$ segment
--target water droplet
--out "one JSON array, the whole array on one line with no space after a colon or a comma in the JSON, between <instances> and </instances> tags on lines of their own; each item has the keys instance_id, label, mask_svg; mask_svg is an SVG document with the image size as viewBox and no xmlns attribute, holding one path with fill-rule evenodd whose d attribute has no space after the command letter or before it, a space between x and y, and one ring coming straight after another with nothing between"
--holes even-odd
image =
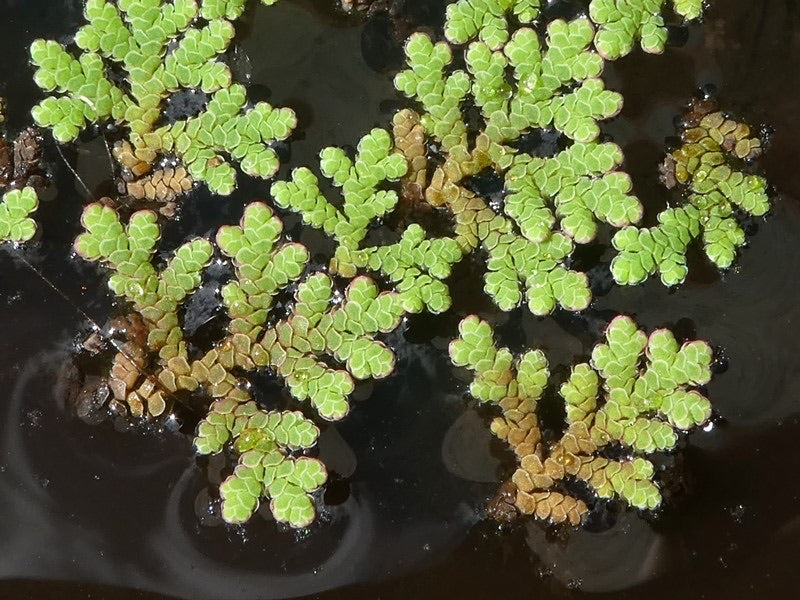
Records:
<instances>
[{"instance_id":1,"label":"water droplet","mask_svg":"<svg viewBox=\"0 0 800 600\"><path fill-rule=\"evenodd\" d=\"M35 428L39 428L41 425L41 419L44 413L40 410L36 409L28 412L26 416L27 416L27 423L30 427Z\"/></svg>"},{"instance_id":2,"label":"water droplet","mask_svg":"<svg viewBox=\"0 0 800 600\"><path fill-rule=\"evenodd\" d=\"M582 584L582 580L579 578L574 578L567 581L567 588L571 590L578 590L581 588Z\"/></svg>"},{"instance_id":3,"label":"water droplet","mask_svg":"<svg viewBox=\"0 0 800 600\"><path fill-rule=\"evenodd\" d=\"M17 303L22 299L22 295L20 292L9 295L6 300L7 305L12 306Z\"/></svg>"},{"instance_id":4,"label":"water droplet","mask_svg":"<svg viewBox=\"0 0 800 600\"><path fill-rule=\"evenodd\" d=\"M737 504L727 510L736 524L741 524L747 511L746 507L742 504Z\"/></svg>"}]
</instances>

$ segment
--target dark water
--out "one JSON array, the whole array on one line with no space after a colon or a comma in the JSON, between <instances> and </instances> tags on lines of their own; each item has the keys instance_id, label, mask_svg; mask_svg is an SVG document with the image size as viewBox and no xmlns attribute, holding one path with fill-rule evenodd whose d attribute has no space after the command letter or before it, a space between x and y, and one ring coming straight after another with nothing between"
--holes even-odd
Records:
<instances>
[{"instance_id":1,"label":"dark water","mask_svg":"<svg viewBox=\"0 0 800 600\"><path fill-rule=\"evenodd\" d=\"M633 314L648 329L666 325L686 336L704 338L720 349L729 365L707 388L719 418L710 431L694 433L672 461L667 505L655 516L607 507L582 531L552 531L532 523L504 531L482 519L481 508L499 480L499 460L480 415L463 400L464 385L451 371L443 349L462 315L488 306L466 267L454 281L456 300L452 315L414 318L389 340L398 352L398 375L358 392L364 399L344 422L325 428L319 452L333 472L318 523L299 536L259 517L239 531L222 527L206 508L224 465L194 459L189 439L174 432L117 432L110 423L92 428L73 417L65 403L72 347L88 332L87 316L103 325L112 307L101 270L68 257L86 195L52 147L46 151L56 181L37 214L45 235L27 250L0 252L0 428L0 598L276 598L366 599L491 598L707 599L797 597L800 551L800 261L800 110L800 4L794 0L715 0L704 25L690 29L687 42L656 58L638 53L607 67L608 86L624 92L626 109L605 131L623 146L637 192L653 215L668 198L657 185L657 168L680 105L701 85L714 84L725 108L775 130L763 165L778 194L773 214L752 224L754 235L733 271L719 275L697 258L688 282L673 292L654 281L636 288L607 287L602 278L611 254L601 242L581 255L600 293L587 313L538 319L521 310L507 316L484 313L497 321L504 344L542 347L557 368L583 359L615 312ZM372 126L386 126L399 101L390 82L400 56L385 17L361 21L337 15L329 2L282 0L276 7L251 9L242 27L239 48L231 57L239 79L249 81L251 97L296 108L302 127L288 149L288 168L311 163L323 145L351 145ZM9 99L9 129L20 130L37 95L24 50L35 37L65 39L81 24L80 0L0 0L0 94ZM238 219L245 203L266 193L263 183L244 181L236 195L224 201L196 193L163 235L165 252L189 236L208 233ZM104 147L95 139L64 152L94 193L101 193L111 174ZM286 226L322 259L330 248L290 217ZM438 3L408 2L408 13L431 24L442 16ZM208 314L201 299L193 309L200 322Z\"/></svg>"}]
</instances>

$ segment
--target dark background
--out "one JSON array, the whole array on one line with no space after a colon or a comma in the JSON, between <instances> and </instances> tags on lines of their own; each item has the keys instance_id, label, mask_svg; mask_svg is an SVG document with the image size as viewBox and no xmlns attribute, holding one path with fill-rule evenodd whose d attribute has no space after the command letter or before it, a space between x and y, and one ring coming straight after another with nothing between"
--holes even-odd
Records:
<instances>
[{"instance_id":1,"label":"dark background","mask_svg":"<svg viewBox=\"0 0 800 600\"><path fill-rule=\"evenodd\" d=\"M502 316L488 309L476 268L466 264L453 278L455 309L448 315L415 317L388 339L398 352L397 375L358 392L364 399L343 423L325 427L319 451L333 473L319 521L305 533L287 532L261 516L236 531L223 527L207 510L224 464L194 459L189 438L169 431L117 431L111 422L92 427L76 419L65 401L72 384L71 353L88 330L87 316L103 325L112 309L102 271L69 256L86 194L51 144L46 153L55 178L37 213L44 234L27 249L0 251L0 598L240 598L314 597L324 599L532 598L699 599L795 597L800 578L800 396L798 337L800 333L800 182L797 151L800 126L800 7L795 0L715 0L703 25L673 33L674 43L662 57L636 53L607 67L607 85L624 93L623 115L603 128L625 151L628 169L651 220L670 197L657 183L657 169L681 106L699 86L713 84L724 107L751 122L772 127L771 144L761 164L777 195L771 216L748 223L750 242L732 271L718 274L695 252L689 281L672 291L653 281L634 289L608 286L608 235L576 256L591 274L597 299L586 313L536 319L522 309ZM671 463L666 506L656 514L641 515L612 504L595 510L587 529L554 531L530 522L501 532L480 513L502 472L501 455L488 439L486 416L463 399L465 385L451 370L444 349L462 316L476 310L497 324L501 342L517 349L527 345L545 349L559 382L571 363L585 359L608 321L617 312L632 314L647 330L667 325L683 336L710 340L727 364L707 388L718 417L710 431L691 434ZM400 101L390 82L402 56L386 16L361 20L338 15L329 2L283 0L273 8L252 7L237 30L241 36L231 58L238 79L249 83L250 98L293 107L301 120L281 176L294 166L312 164L324 145L352 145L373 126L386 126ZM13 134L30 122L28 112L39 96L25 50L37 36L66 41L82 22L80 0L0 0L0 94L9 99L8 129ZM180 218L165 229L162 247L167 252L192 235L209 235L219 224L236 222L248 200L266 195L266 184L245 180L229 200L193 193ZM89 138L63 152L96 197L107 187L112 172L101 140ZM419 1L401 7L414 24L437 24L443 15L440 3ZM331 247L288 217L287 231L309 245L321 263ZM217 284L213 273L190 310L200 323L212 315L208 308ZM256 382L263 402L288 402L266 378ZM555 2L553 10L571 11L574 3Z\"/></svg>"}]
</instances>

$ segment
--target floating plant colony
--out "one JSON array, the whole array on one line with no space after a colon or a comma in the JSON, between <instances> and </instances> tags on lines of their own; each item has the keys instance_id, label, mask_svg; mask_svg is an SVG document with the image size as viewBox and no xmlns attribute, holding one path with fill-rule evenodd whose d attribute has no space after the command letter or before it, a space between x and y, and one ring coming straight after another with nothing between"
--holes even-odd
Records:
<instances>
[{"instance_id":1,"label":"floating plant colony","mask_svg":"<svg viewBox=\"0 0 800 600\"><path fill-rule=\"evenodd\" d=\"M642 455L673 449L677 441L676 431L686 431L707 421L711 415L710 401L695 389L711 380L712 349L701 340L679 346L671 332L659 329L647 337L628 316L615 317L605 332L606 342L595 346L590 362L576 365L559 391L566 408L566 428L559 440L544 440L535 409L549 378L548 362L541 350L530 350L516 360L507 348L497 348L490 325L473 315L461 321L459 337L449 345L452 362L475 372L469 393L481 402L497 404L503 415L493 420L490 430L512 448L518 460L517 470L490 507L498 518L506 518L509 504L521 512L559 523L567 521L576 526L588 509L585 501L560 488L567 476L585 482L601 499L617 496L635 508L652 509L661 503L660 491L653 481L654 465ZM630 449L623 459L609 459L601 452L615 443ZM646 356L646 366L640 366Z\"/></svg>"},{"instance_id":2,"label":"floating plant colony","mask_svg":"<svg viewBox=\"0 0 800 600\"><path fill-rule=\"evenodd\" d=\"M236 188L236 164L246 175L271 180L279 166L274 143L288 139L298 123L291 109L251 103L221 58L229 48L246 0L86 0L84 24L70 47L40 39L30 47L37 85L50 94L32 110L34 121L61 143L73 142L89 125L113 122L125 133L113 150L124 180L123 195L151 203L149 210L117 211L118 198L86 205L75 250L83 259L104 265L122 314L114 321L121 332L105 382L104 410L122 411L132 418L163 419L176 403L201 402L205 411L193 438L198 455L228 453L237 463L220 487L222 518L229 523L245 523L266 499L277 522L306 527L315 519L315 494L328 477L322 461L306 455L320 435L315 419L338 421L348 414L355 381L386 378L395 370L395 353L378 338L398 327L407 313L450 311L452 302L448 279L454 266L470 255L485 261L484 290L501 312L522 306L540 318L559 310L582 311L592 303L588 277L570 266L574 249L595 240L601 226L615 229L611 272L618 285L636 285L657 274L665 285L680 285L688 274L686 250L697 239L715 266L729 268L745 240L740 217L765 215L771 206L764 178L752 172L752 162L763 150L759 136L708 100L694 101L681 123L681 145L666 155L659 176L677 199L647 228L619 146L600 139L600 123L619 114L624 99L603 82L604 63L630 53L638 43L645 52L662 52L666 46L665 0L591 0L587 17L547 20L538 0L460 0L448 5L443 37L414 32L405 44L406 65L394 85L411 102L394 116L390 129L374 129L362 137L353 153L333 147L320 151L318 171L303 166L270 186L271 202L327 235L336 245L326 272L312 272L308 249L283 237L281 221L266 202L249 203L239 224L221 226L214 239L193 238L174 250L161 270L153 264L164 221L175 214L178 199L199 184L223 196ZM537 407L551 376L544 352L532 348L517 356L499 345L490 324L474 315L463 318L448 351L453 364L473 372L470 396L497 409L490 430L513 450L518 466L487 509L502 521L520 514L577 526L595 499L615 497L638 509L653 509L662 502L649 454L673 450L680 434L708 422L712 407L701 389L711 378L712 349L704 341L678 342L669 330L645 333L627 316L614 317L588 361L574 366L558 391L567 417L558 436L542 429ZM17 243L31 240L36 230L38 148L30 148L33 132L16 145L0 144L0 183L9 187L0 206L0 238ZM190 353L180 314L216 254L231 262L235 276L220 290L228 327L205 354ZM369 229L393 214L400 205L426 206L452 218L451 235L433 235L418 223L406 226L395 243L372 245ZM294 411L267 410L253 396L242 377L260 370L278 376L298 404ZM182 90L199 90L208 97L198 116L165 122L166 99ZM524 152L526 138L545 132L559 137L561 150L548 156ZM470 181L488 173L502 181L502 203L481 196ZM689 22L702 17L703 0L672 0L672 14ZM338 198L325 197L317 172L331 181ZM286 306L276 298L290 290L294 298Z\"/></svg>"},{"instance_id":3,"label":"floating plant colony","mask_svg":"<svg viewBox=\"0 0 800 600\"><path fill-rule=\"evenodd\" d=\"M236 173L229 161L234 159L249 176L268 178L275 174L280 162L270 143L288 138L297 122L292 109L274 108L264 101L246 109L246 94L243 86L232 83L231 69L217 58L228 50L235 32L230 19L240 16L246 0L203 1L199 7L194 0L123 0L113 3L102 0L86 0L85 15L88 23L76 33L74 42L81 54L76 58L56 41L37 40L31 47L31 57L36 70L35 81L45 92L56 92L34 107L31 115L39 126L50 128L57 142L72 142L87 125L111 120L129 129L130 138L114 150L122 165L138 175L148 174L159 156L170 155L180 160L194 180L205 183L215 194L229 195L236 186ZM211 96L204 111L196 116L159 126L165 99L183 89L198 89ZM111 74L120 76L126 85L116 84ZM198 18L206 22L199 27Z\"/></svg>"}]
</instances>

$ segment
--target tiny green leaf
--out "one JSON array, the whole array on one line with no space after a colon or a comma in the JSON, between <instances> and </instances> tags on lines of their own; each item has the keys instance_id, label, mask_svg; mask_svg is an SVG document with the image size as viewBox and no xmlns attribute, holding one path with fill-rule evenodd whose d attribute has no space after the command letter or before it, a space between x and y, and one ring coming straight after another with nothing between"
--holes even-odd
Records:
<instances>
[{"instance_id":1,"label":"tiny green leaf","mask_svg":"<svg viewBox=\"0 0 800 600\"><path fill-rule=\"evenodd\" d=\"M38 197L35 189L29 187L6 192L0 203L0 242L9 242L20 243L28 241L35 235L37 228L35 221L30 217L36 210L38 206Z\"/></svg>"}]
</instances>

